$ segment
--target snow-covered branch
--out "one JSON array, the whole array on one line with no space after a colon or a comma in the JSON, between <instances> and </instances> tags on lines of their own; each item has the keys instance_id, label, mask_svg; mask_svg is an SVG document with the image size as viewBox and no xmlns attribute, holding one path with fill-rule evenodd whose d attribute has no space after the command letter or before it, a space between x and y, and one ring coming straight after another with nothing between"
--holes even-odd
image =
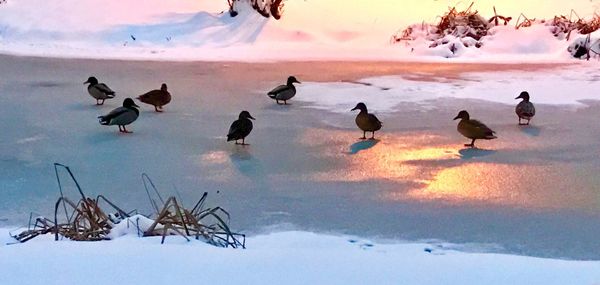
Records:
<instances>
[{"instance_id":1,"label":"snow-covered branch","mask_svg":"<svg viewBox=\"0 0 600 285\"><path fill-rule=\"evenodd\" d=\"M237 16L238 12L236 9L236 4L243 2L248 3L254 10L263 16L267 18L273 17L277 20L281 18L283 11L283 0L227 0L229 8L229 12L232 17Z\"/></svg>"}]
</instances>

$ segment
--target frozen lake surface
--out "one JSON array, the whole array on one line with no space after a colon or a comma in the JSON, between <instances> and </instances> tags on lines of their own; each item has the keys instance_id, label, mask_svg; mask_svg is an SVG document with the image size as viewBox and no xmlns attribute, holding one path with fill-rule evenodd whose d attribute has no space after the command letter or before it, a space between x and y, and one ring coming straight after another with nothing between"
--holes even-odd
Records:
<instances>
[{"instance_id":1,"label":"frozen lake surface","mask_svg":"<svg viewBox=\"0 0 600 285\"><path fill-rule=\"evenodd\" d=\"M322 62L257 64L191 62L187 63L108 61L27 58L0 56L0 228L25 224L31 211L50 216L58 194L52 163L59 162L70 166L88 195L104 194L123 208L151 213L140 175L147 172L165 196L179 193L189 207L207 190L210 204L223 206L232 214L232 229L252 234L291 229L341 233L381 239L438 240L469 244L473 250L496 251L537 256L579 259L600 259L600 140L600 112L598 67L571 65L510 65L395 63L350 63ZM133 97L160 86L165 81L174 97L162 114L154 113L153 108L144 105L139 119L130 128L135 133L126 135L98 124L96 117L120 105L124 97ZM461 147L467 141L457 133L453 117L463 108L498 132L499 140L477 143L481 149L471 150ZM385 124L376 141L360 141L351 109L357 100L365 101ZM257 119L246 148L224 142L230 124L244 108ZM277 106L265 93L292 74L304 82L290 106ZM529 90L539 112L530 127L517 127L513 99L521 90ZM117 98L99 107L81 84L92 74L117 91ZM76 197L72 186L67 192Z\"/></svg>"}]
</instances>

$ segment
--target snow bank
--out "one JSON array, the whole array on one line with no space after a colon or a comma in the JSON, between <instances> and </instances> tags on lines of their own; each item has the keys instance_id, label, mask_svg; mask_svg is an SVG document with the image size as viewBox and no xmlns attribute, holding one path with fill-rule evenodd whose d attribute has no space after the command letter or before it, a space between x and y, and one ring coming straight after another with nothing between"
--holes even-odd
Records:
<instances>
[{"instance_id":1,"label":"snow bank","mask_svg":"<svg viewBox=\"0 0 600 285\"><path fill-rule=\"evenodd\" d=\"M219 248L195 241L187 242L179 237L168 237L165 245L160 245L160 238L139 238L132 234L110 241L94 242L53 241L51 236L44 237L22 244L7 245L7 232L4 228L0 233L1 240L0 279L11 284L112 284L117 276L119 284L166 284L188 283L191 279L203 283L209 280L223 284L459 284L598 284L600 280L600 262L554 260L498 254L466 253L453 250L453 245L443 244L376 243L355 237L325 235L306 232L282 232L248 238L248 250L239 250Z\"/></svg>"},{"instance_id":2,"label":"snow bank","mask_svg":"<svg viewBox=\"0 0 600 285\"><path fill-rule=\"evenodd\" d=\"M179 0L166 2L155 0L145 2L142 10L138 2L131 0L107 3L97 0L76 1L69 0L56 3L25 0L21 1L10 1L0 7L0 52L9 54L66 57L174 60L225 60L248 61L279 60L424 60L443 61L447 58L460 57L460 61L510 62L566 61L571 60L567 50L570 42L555 39L544 25L538 25L516 31L511 26L493 28L490 36L484 38L484 48L464 48L465 40L449 36L443 41L448 43L430 49L426 40L416 40L408 46L390 44L389 39L398 24L397 15L393 13L378 13L382 17L371 18L364 16L374 14L368 11L351 19L337 15L352 12L350 7L341 11L332 11L330 6L312 1L289 1L285 3L286 16L280 21L264 18L248 7L239 6L239 15L234 18L222 12L226 7L225 3L216 4L194 3L199 1ZM312 22L305 19L307 11L320 20ZM399 11L403 11L402 5L390 4ZM454 46L453 51L448 50L448 45Z\"/></svg>"}]
</instances>

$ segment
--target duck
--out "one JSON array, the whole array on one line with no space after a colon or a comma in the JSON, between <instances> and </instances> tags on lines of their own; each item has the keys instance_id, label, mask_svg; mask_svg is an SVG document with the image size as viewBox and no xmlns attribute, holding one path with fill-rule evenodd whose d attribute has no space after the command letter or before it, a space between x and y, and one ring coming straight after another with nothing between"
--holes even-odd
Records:
<instances>
[{"instance_id":1,"label":"duck","mask_svg":"<svg viewBox=\"0 0 600 285\"><path fill-rule=\"evenodd\" d=\"M171 94L167 91L167 86L164 82L159 90L153 90L146 93L137 97L138 100L144 103L149 104L154 106L156 112L163 112L163 106L167 105L171 100Z\"/></svg>"},{"instance_id":2,"label":"duck","mask_svg":"<svg viewBox=\"0 0 600 285\"><path fill-rule=\"evenodd\" d=\"M89 84L87 88L89 95L95 99L96 99L96 105L103 105L106 99L111 99L115 97L115 92L104 83L99 83L97 77L91 76L82 84Z\"/></svg>"},{"instance_id":3,"label":"duck","mask_svg":"<svg viewBox=\"0 0 600 285\"><path fill-rule=\"evenodd\" d=\"M487 140L496 139L495 132L488 127L480 121L474 119L470 119L470 114L465 110L461 110L458 114L453 120L461 119L457 127L458 132L465 136L473 141L469 144L465 144L466 147L476 148L474 143L476 139L483 139Z\"/></svg>"},{"instance_id":4,"label":"duck","mask_svg":"<svg viewBox=\"0 0 600 285\"><path fill-rule=\"evenodd\" d=\"M273 99L276 100L277 104L280 104L279 100L285 102L282 104L287 105L287 100L289 100L295 96L296 94L296 87L292 84L296 83L301 84L301 82L297 80L295 76L289 76L286 85L281 85L268 92L268 96Z\"/></svg>"},{"instance_id":5,"label":"duck","mask_svg":"<svg viewBox=\"0 0 600 285\"><path fill-rule=\"evenodd\" d=\"M371 139L374 139L374 135L376 131L380 130L382 126L382 122L373 114L369 114L367 108L365 104L360 102L350 111L360 110L360 112L356 117L355 121L357 126L363 131L363 136L359 139L366 139L366 132L372 132L372 136Z\"/></svg>"},{"instance_id":6,"label":"duck","mask_svg":"<svg viewBox=\"0 0 600 285\"><path fill-rule=\"evenodd\" d=\"M238 120L234 121L230 127L227 137L227 142L234 140L236 145L240 143L237 141L241 139L242 141L241 145L247 145L245 142L245 138L249 135L253 128L253 124L251 120L255 120L255 118L251 116L248 111L242 111L239 115Z\"/></svg>"},{"instance_id":7,"label":"duck","mask_svg":"<svg viewBox=\"0 0 600 285\"><path fill-rule=\"evenodd\" d=\"M535 109L534 105L530 101L530 96L528 92L526 91L522 91L519 96L514 99L524 99L516 106L515 111L519 119L519 125L529 125L530 121L535 115ZM527 120L527 122L522 124L521 120Z\"/></svg>"},{"instance_id":8,"label":"duck","mask_svg":"<svg viewBox=\"0 0 600 285\"><path fill-rule=\"evenodd\" d=\"M131 98L126 98L123 102L122 107L116 108L106 115L98 117L100 125L119 125L119 131L123 133L133 133L126 129L126 125L128 125L136 121L139 116L139 110L136 108L139 108Z\"/></svg>"}]
</instances>

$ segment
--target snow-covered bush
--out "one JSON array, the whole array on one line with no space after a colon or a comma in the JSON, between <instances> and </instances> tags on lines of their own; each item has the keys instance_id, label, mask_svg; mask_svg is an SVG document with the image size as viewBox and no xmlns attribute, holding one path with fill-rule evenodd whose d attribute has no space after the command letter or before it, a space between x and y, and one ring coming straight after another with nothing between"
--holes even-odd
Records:
<instances>
[{"instance_id":1,"label":"snow-covered bush","mask_svg":"<svg viewBox=\"0 0 600 285\"><path fill-rule=\"evenodd\" d=\"M229 7L229 14L233 17L237 16L238 12L236 9L236 5L243 2L250 4L253 9L257 12L263 16L267 18L272 17L278 20L281 18L283 11L283 0L227 0Z\"/></svg>"},{"instance_id":2,"label":"snow-covered bush","mask_svg":"<svg viewBox=\"0 0 600 285\"><path fill-rule=\"evenodd\" d=\"M572 33L576 32L583 35L587 35L592 33L600 29L600 15L596 14L594 16L591 20L587 20L580 18L573 10L569 17L563 16L565 15L555 16L553 20L548 22L551 27L551 31L557 38L569 40ZM573 20L574 16L577 16L577 20Z\"/></svg>"},{"instance_id":3,"label":"snow-covered bush","mask_svg":"<svg viewBox=\"0 0 600 285\"><path fill-rule=\"evenodd\" d=\"M489 21L478 14L478 11L472 11L472 3L465 11L458 11L455 7L450 9L441 19L439 23L435 25L425 23L413 25L392 36L392 42L397 43L403 41L412 41L422 37L429 42L429 48L434 48L446 57L453 57L459 55L466 48L474 47L479 49L482 45L481 39L487 35L490 29L494 26L491 22L502 18L506 23L511 19L496 15Z\"/></svg>"},{"instance_id":4,"label":"snow-covered bush","mask_svg":"<svg viewBox=\"0 0 600 285\"><path fill-rule=\"evenodd\" d=\"M569 45L568 50L571 55L576 58L582 59L599 58L600 56L600 39L593 39L589 36L581 37L576 39Z\"/></svg>"}]
</instances>

